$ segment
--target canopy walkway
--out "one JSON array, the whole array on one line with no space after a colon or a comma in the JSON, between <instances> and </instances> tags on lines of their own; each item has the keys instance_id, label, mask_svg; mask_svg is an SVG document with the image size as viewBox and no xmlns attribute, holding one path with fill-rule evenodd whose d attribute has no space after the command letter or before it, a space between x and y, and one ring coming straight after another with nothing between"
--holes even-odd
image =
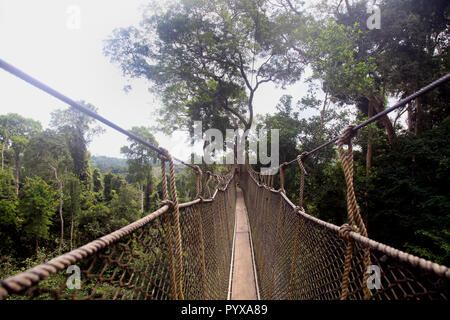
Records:
<instances>
[{"instance_id":1,"label":"canopy walkway","mask_svg":"<svg viewBox=\"0 0 450 320\"><path fill-rule=\"evenodd\" d=\"M164 198L158 210L123 228L49 261L0 282L0 299L289 299L304 299L325 300L342 299L407 300L411 299L446 300L450 297L449 287L450 269L403 252L370 239L361 218L353 188L353 168L352 137L357 131L357 127L349 126L342 135L329 143L337 141L347 185L348 223L340 227L310 216L303 208L304 158L314 150L280 166L280 189L273 189L274 176L263 176L247 165L231 165L227 173L219 175L201 171L198 166L184 163L196 173L196 199L179 205L175 180L174 159L167 150L153 146L34 79L0 59L0 67L123 133L158 152L161 163ZM284 192L284 167L296 161L301 168L300 201L297 207ZM67 272L67 267L77 265L81 271L81 283L78 289L68 288L68 281L72 274ZM396 105L407 102L450 79L448 75ZM367 285L371 280L369 271L372 266L379 267L379 286L374 288Z\"/></svg>"}]
</instances>

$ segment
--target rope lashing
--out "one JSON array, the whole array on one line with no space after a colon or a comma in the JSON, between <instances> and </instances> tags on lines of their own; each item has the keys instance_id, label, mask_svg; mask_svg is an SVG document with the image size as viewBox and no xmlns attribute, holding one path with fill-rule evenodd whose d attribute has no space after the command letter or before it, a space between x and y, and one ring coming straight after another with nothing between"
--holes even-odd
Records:
<instances>
[{"instance_id":1,"label":"rope lashing","mask_svg":"<svg viewBox=\"0 0 450 320\"><path fill-rule=\"evenodd\" d=\"M175 254L177 259L176 272L176 281L177 299L184 300L183 287L183 254L181 233L180 220L179 205L176 187L175 172L173 160L171 155L166 149L160 148L169 163L169 180L171 199L173 203L173 207L172 216L174 224L175 232ZM164 197L167 193L167 182L163 183L163 187ZM165 174L165 167L163 171L162 169L162 174ZM161 162L165 164L165 160ZM166 186L164 191L164 185Z\"/></svg>"},{"instance_id":2,"label":"rope lashing","mask_svg":"<svg viewBox=\"0 0 450 320\"><path fill-rule=\"evenodd\" d=\"M343 225L340 230L340 235L347 239L347 246L344 265L344 272L342 282L342 291L341 300L346 300L348 296L348 290L349 280L353 250L353 241L348 235L350 231L359 232L363 237L368 237L367 230L362 219L355 195L353 181L353 158L352 141L351 141L355 134L354 125L350 125L345 128L341 136L338 140L338 150L344 172L347 188L347 202L348 224ZM370 299L370 291L366 284L369 275L365 272L364 272L363 281L364 299ZM370 252L369 248L364 248L364 271L365 271L370 264ZM347 151L344 150L344 144L347 145Z\"/></svg>"},{"instance_id":3,"label":"rope lashing","mask_svg":"<svg viewBox=\"0 0 450 320\"><path fill-rule=\"evenodd\" d=\"M198 165L196 165L194 166L194 170L196 177L196 194L195 198L197 198L201 197L202 189L202 171Z\"/></svg>"},{"instance_id":4,"label":"rope lashing","mask_svg":"<svg viewBox=\"0 0 450 320\"><path fill-rule=\"evenodd\" d=\"M306 171L304 167L302 159L306 156L306 152L301 153L303 154L298 155L297 159L300 169L300 175L299 202L299 206L296 207L294 211L297 215L297 227L291 264L291 268L289 286L289 293L292 299L293 297L293 285L295 270L297 256L299 248L301 229L301 220L300 211L304 211L303 205L304 183L304 178Z\"/></svg>"},{"instance_id":5,"label":"rope lashing","mask_svg":"<svg viewBox=\"0 0 450 320\"><path fill-rule=\"evenodd\" d=\"M287 164L285 161L284 163L280 165L279 170L280 168L280 192L285 193L285 187L284 189L285 184L285 180L284 169L287 165Z\"/></svg>"},{"instance_id":6,"label":"rope lashing","mask_svg":"<svg viewBox=\"0 0 450 320\"><path fill-rule=\"evenodd\" d=\"M165 216L166 234L167 232L166 240L168 251L170 270L169 269L171 282L173 299L178 300L178 295L177 284L175 266L175 260L172 245L173 240L172 233L172 224L171 217L173 216L174 208L174 203L168 199L167 179L166 170L166 165L167 157L161 155L157 155L161 162L162 186L163 195L163 199L160 203L160 207L166 205L170 205L170 209Z\"/></svg>"},{"instance_id":7,"label":"rope lashing","mask_svg":"<svg viewBox=\"0 0 450 320\"><path fill-rule=\"evenodd\" d=\"M203 292L203 298L206 298L207 290L206 268L205 253L205 248L204 241L202 215L200 209L200 205L197 205L195 209L197 220L198 220L199 236L201 255L202 274ZM194 165L194 170L196 177L196 197L194 198L200 199L202 203L205 200L202 196L202 171L198 165Z\"/></svg>"},{"instance_id":8,"label":"rope lashing","mask_svg":"<svg viewBox=\"0 0 450 320\"><path fill-rule=\"evenodd\" d=\"M299 199L299 207L303 210L303 204L304 184L304 179L306 172L305 168L304 167L303 160L302 160L307 154L307 152L303 152L303 153L297 156L297 161L299 165L300 169L300 173L301 177L300 180Z\"/></svg>"},{"instance_id":9,"label":"rope lashing","mask_svg":"<svg viewBox=\"0 0 450 320\"><path fill-rule=\"evenodd\" d=\"M211 192L209 186L210 181L212 177L212 176L210 171L206 171L205 173L206 175L205 188L204 188L207 193L208 198L211 198Z\"/></svg>"}]
</instances>

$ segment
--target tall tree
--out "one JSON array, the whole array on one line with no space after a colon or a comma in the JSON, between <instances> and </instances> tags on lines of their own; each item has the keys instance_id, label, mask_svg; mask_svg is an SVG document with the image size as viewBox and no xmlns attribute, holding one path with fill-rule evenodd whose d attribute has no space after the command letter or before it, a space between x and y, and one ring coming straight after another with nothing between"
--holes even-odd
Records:
<instances>
[{"instance_id":1,"label":"tall tree","mask_svg":"<svg viewBox=\"0 0 450 320\"><path fill-rule=\"evenodd\" d=\"M100 170L97 168L95 168L93 172L93 180L94 192L99 192L103 189L102 178Z\"/></svg>"},{"instance_id":2,"label":"tall tree","mask_svg":"<svg viewBox=\"0 0 450 320\"><path fill-rule=\"evenodd\" d=\"M1 244L0 249L0 253L5 253L10 254L10 250L12 246L12 236L16 231L19 224L19 218L17 214L17 200L15 195L14 180L12 175L10 171L2 169L0 172L0 238ZM7 249L6 253L3 249Z\"/></svg>"},{"instance_id":3,"label":"tall tree","mask_svg":"<svg viewBox=\"0 0 450 320\"><path fill-rule=\"evenodd\" d=\"M27 178L22 190L19 202L19 209L23 219L23 229L26 234L35 240L36 255L38 252L38 244L40 239L49 239L49 228L52 223L52 217L55 213L55 193L49 185L45 181L38 177L34 178Z\"/></svg>"},{"instance_id":4,"label":"tall tree","mask_svg":"<svg viewBox=\"0 0 450 320\"><path fill-rule=\"evenodd\" d=\"M61 251L63 245L64 237L63 198L64 200L64 176L68 174L72 168L72 161L65 138L62 134L56 132L51 130L47 130L32 138L30 141L24 156L24 162L28 171L32 174L38 175L47 180L54 180L57 186L59 195L59 206L60 230L60 237L59 250Z\"/></svg>"},{"instance_id":5,"label":"tall tree","mask_svg":"<svg viewBox=\"0 0 450 320\"><path fill-rule=\"evenodd\" d=\"M21 117L23 116L13 113L8 114L0 117L1 134L2 144L2 169L4 165L4 150L10 148L13 150L14 156L13 155L15 170L15 192L17 197L19 190L19 177L22 157L31 138L41 131L42 127L40 123L32 119Z\"/></svg>"},{"instance_id":6,"label":"tall tree","mask_svg":"<svg viewBox=\"0 0 450 320\"><path fill-rule=\"evenodd\" d=\"M52 111L50 125L65 135L70 153L73 161L75 175L82 181L86 187L90 184L89 156L87 150L87 145L91 142L93 137L104 132L103 128L95 124L95 119L78 111L71 107L69 109ZM80 101L81 104L92 111L96 112L98 110L93 105Z\"/></svg>"},{"instance_id":7,"label":"tall tree","mask_svg":"<svg viewBox=\"0 0 450 320\"><path fill-rule=\"evenodd\" d=\"M282 84L292 83L299 79L304 66L279 37L278 24L272 19L270 1L263 0L229 1L183 0L158 11L153 3L145 15L140 28L129 27L115 30L105 46L105 54L121 66L124 74L132 78L142 77L151 81L156 92L161 93L163 104L161 115L161 127L171 132L179 127L192 130L193 120L203 120L205 128L251 128L254 116L254 98L257 91L264 83L271 82Z\"/></svg>"},{"instance_id":8,"label":"tall tree","mask_svg":"<svg viewBox=\"0 0 450 320\"><path fill-rule=\"evenodd\" d=\"M130 145L121 147L121 153L127 157L128 169L128 176L131 181L139 184L140 188L145 186L145 194L143 207L140 209L145 212L150 211L150 201L153 190L153 181L152 168L157 158L157 154L153 150L138 143L131 139L128 139ZM149 128L144 127L132 127L131 132L148 142L156 146L158 145L154 137Z\"/></svg>"}]
</instances>

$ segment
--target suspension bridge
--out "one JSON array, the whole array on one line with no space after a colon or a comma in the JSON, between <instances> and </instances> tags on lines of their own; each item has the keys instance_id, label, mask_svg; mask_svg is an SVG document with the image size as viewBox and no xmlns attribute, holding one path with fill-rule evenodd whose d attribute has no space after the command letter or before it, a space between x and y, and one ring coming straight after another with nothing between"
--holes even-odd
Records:
<instances>
[{"instance_id":1,"label":"suspension bridge","mask_svg":"<svg viewBox=\"0 0 450 320\"><path fill-rule=\"evenodd\" d=\"M0 299L148 299L157 300L180 299L229 299L360 300L447 300L450 296L449 288L450 272L447 267L409 254L370 239L360 214L353 186L353 162L352 139L361 128L450 80L448 74L359 125L347 127L340 136L280 166L280 189L274 189L274 176L262 175L248 165L230 165L225 175L202 172L199 167L172 157L167 150L152 145L0 59L0 67L80 111L87 114L157 152L161 163L163 196L159 209L141 219L85 245L21 273L0 281ZM333 225L310 215L303 209L303 193L305 174L303 162L311 154L337 141L347 187L348 222L342 226ZM174 161L180 162L193 170L196 176L196 195L194 200L180 204L177 196ZM298 206L289 199L284 189L284 168L297 162L301 173ZM68 266L77 265L81 271L81 283L78 290L68 288L67 281L71 274L66 273ZM378 266L379 287L369 286L370 266Z\"/></svg>"}]
</instances>

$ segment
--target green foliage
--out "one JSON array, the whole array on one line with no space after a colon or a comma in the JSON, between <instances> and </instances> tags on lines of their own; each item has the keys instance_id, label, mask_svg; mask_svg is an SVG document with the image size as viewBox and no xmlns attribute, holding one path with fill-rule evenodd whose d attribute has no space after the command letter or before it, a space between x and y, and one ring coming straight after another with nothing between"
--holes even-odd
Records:
<instances>
[{"instance_id":1,"label":"green foliage","mask_svg":"<svg viewBox=\"0 0 450 320\"><path fill-rule=\"evenodd\" d=\"M104 198L106 201L110 201L112 198L112 180L114 176L113 174L109 173L108 173L104 175L104 190L103 188L104 194Z\"/></svg>"},{"instance_id":2,"label":"green foliage","mask_svg":"<svg viewBox=\"0 0 450 320\"><path fill-rule=\"evenodd\" d=\"M409 134L399 136L399 152L385 152L380 145L374 159L376 166L366 182L360 178L358 185L360 190L365 190L367 195L360 195L361 200L368 203L367 208L363 207L363 211L368 215L368 223L371 236L385 241L393 245L437 262L449 265L450 261L448 246L450 242L449 233L450 191L448 180L450 173L450 155L448 145L448 137L450 133L450 118L447 117L438 128L430 130L420 136L416 136Z\"/></svg>"},{"instance_id":3,"label":"green foliage","mask_svg":"<svg viewBox=\"0 0 450 320\"><path fill-rule=\"evenodd\" d=\"M20 221L19 217L17 215L17 203L14 191L14 181L10 171L8 170L0 170L0 240L2 244L0 247L0 253L5 253L9 250L4 250L12 245L13 239Z\"/></svg>"},{"instance_id":4,"label":"green foliage","mask_svg":"<svg viewBox=\"0 0 450 320\"><path fill-rule=\"evenodd\" d=\"M108 40L104 50L105 54L111 57L111 61L120 65L124 74L132 78L142 77L151 81L156 92L162 96L163 106L160 113L161 117L160 126L167 134L178 128L192 129L193 120L204 120L207 128L250 128L253 121L253 100L255 92L262 83L273 82L283 84L292 83L299 79L304 66L301 60L295 60L294 56L288 55L289 47L285 46L276 22L270 14L270 1L196 1L184 0L173 4L167 5L164 9L145 16L139 28L132 27L116 29Z\"/></svg>"},{"instance_id":5,"label":"green foliage","mask_svg":"<svg viewBox=\"0 0 450 320\"><path fill-rule=\"evenodd\" d=\"M88 210L83 210L77 218L76 229L84 231L78 235L78 239L80 243L85 243L112 232L128 224L137 220L140 216L137 200L137 191L128 186L121 189L121 191L117 193L113 190L111 194L111 200L107 207L107 205L103 203L91 204Z\"/></svg>"},{"instance_id":6,"label":"green foliage","mask_svg":"<svg viewBox=\"0 0 450 320\"><path fill-rule=\"evenodd\" d=\"M151 205L150 199L153 193L153 174L152 176L153 165L157 159L157 153L150 148L142 145L131 139L128 139L130 145L121 147L121 153L127 157L128 171L127 180L136 183L140 186L145 186L145 197L143 210L147 213L150 209ZM132 127L131 132L153 145L158 147L158 144L155 139L149 128L141 126L142 127Z\"/></svg>"},{"instance_id":7,"label":"green foliage","mask_svg":"<svg viewBox=\"0 0 450 320\"><path fill-rule=\"evenodd\" d=\"M47 183L39 177L34 178L27 178L21 192L18 209L23 220L23 229L25 233L29 237L36 240L49 238L49 227L53 224L52 219L55 214L55 193Z\"/></svg>"},{"instance_id":8,"label":"green foliage","mask_svg":"<svg viewBox=\"0 0 450 320\"><path fill-rule=\"evenodd\" d=\"M126 159L110 157L106 156L91 156L90 160L92 169L93 168L98 168L101 172L106 173L108 172L116 174L120 173L122 174L126 174L128 166L126 160Z\"/></svg>"},{"instance_id":9,"label":"green foliage","mask_svg":"<svg viewBox=\"0 0 450 320\"><path fill-rule=\"evenodd\" d=\"M103 128L99 126L93 126L96 120L87 115L86 115L71 107L69 109L63 110L56 110L51 115L52 117L50 125L61 133L65 135L69 151L71 155L74 167L74 172L87 188L90 184L89 156L87 150L87 146L94 136L98 135L104 132ZM81 104L87 108L95 112L97 110L93 105L80 101Z\"/></svg>"},{"instance_id":10,"label":"green foliage","mask_svg":"<svg viewBox=\"0 0 450 320\"><path fill-rule=\"evenodd\" d=\"M103 189L102 178L100 170L97 168L95 168L93 172L93 182L94 192L99 192Z\"/></svg>"}]
</instances>

